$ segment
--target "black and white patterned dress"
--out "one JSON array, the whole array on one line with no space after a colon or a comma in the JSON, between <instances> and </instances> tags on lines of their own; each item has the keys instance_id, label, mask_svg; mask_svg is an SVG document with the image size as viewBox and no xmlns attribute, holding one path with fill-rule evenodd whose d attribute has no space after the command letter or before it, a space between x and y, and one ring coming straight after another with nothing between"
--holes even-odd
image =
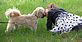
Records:
<instances>
[{"instance_id":1,"label":"black and white patterned dress","mask_svg":"<svg viewBox=\"0 0 82 42\"><path fill-rule=\"evenodd\" d=\"M61 15L60 13L56 19L56 24L52 30L49 31L54 32L58 32L65 33L70 32L73 28L81 23L82 23L82 17L81 17L77 15L72 14L67 12L62 12Z\"/></svg>"}]
</instances>

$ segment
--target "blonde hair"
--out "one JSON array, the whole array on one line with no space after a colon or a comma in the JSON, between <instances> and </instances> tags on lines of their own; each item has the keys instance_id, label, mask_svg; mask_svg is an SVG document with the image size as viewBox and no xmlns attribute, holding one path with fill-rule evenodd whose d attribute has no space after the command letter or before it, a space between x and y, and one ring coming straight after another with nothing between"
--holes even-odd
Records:
<instances>
[{"instance_id":1,"label":"blonde hair","mask_svg":"<svg viewBox=\"0 0 82 42\"><path fill-rule=\"evenodd\" d=\"M55 4L51 3L46 7L49 9L56 9L57 7Z\"/></svg>"}]
</instances>

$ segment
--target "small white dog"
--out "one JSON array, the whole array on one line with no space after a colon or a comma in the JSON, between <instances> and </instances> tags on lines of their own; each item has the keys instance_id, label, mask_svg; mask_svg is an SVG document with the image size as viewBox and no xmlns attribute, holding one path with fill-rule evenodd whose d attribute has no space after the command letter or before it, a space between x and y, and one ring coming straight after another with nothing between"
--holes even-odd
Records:
<instances>
[{"instance_id":1,"label":"small white dog","mask_svg":"<svg viewBox=\"0 0 82 42\"><path fill-rule=\"evenodd\" d=\"M32 31L36 31L37 27L37 19L43 17L45 15L42 15L46 13L44 13L45 9L42 7L37 7L31 14L25 15L21 15L20 11L18 9L14 8L9 8L5 13L6 17L10 18L9 19L7 27L5 31L6 32L11 32L14 28L15 30L16 26L20 25L24 25L30 27L30 28Z\"/></svg>"}]
</instances>

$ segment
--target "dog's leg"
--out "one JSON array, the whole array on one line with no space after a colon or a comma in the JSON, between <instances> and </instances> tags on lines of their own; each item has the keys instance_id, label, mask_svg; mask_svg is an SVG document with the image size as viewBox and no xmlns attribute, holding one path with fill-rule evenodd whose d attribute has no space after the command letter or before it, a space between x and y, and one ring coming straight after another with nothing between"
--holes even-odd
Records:
<instances>
[{"instance_id":1,"label":"dog's leg","mask_svg":"<svg viewBox=\"0 0 82 42\"><path fill-rule=\"evenodd\" d=\"M36 32L37 28L37 22L34 22L32 25L33 31Z\"/></svg>"},{"instance_id":2,"label":"dog's leg","mask_svg":"<svg viewBox=\"0 0 82 42\"><path fill-rule=\"evenodd\" d=\"M15 26L14 30L16 30L17 31L19 27L19 25L15 24Z\"/></svg>"},{"instance_id":3,"label":"dog's leg","mask_svg":"<svg viewBox=\"0 0 82 42\"><path fill-rule=\"evenodd\" d=\"M6 32L11 32L15 27L15 25L16 24L12 23L9 22L5 31Z\"/></svg>"},{"instance_id":4,"label":"dog's leg","mask_svg":"<svg viewBox=\"0 0 82 42\"><path fill-rule=\"evenodd\" d=\"M34 29L35 33L37 29L37 24L35 24Z\"/></svg>"},{"instance_id":5,"label":"dog's leg","mask_svg":"<svg viewBox=\"0 0 82 42\"><path fill-rule=\"evenodd\" d=\"M36 32L37 27L37 23L36 23L32 21L33 22L29 24L31 25L29 25L31 30L34 32Z\"/></svg>"}]
</instances>

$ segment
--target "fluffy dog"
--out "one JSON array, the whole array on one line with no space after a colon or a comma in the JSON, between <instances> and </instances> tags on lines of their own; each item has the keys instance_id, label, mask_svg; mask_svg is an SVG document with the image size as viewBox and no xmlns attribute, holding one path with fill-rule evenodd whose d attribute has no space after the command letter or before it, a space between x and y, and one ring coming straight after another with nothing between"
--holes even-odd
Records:
<instances>
[{"instance_id":1,"label":"fluffy dog","mask_svg":"<svg viewBox=\"0 0 82 42\"><path fill-rule=\"evenodd\" d=\"M31 14L25 15L21 15L20 11L18 9L14 8L9 8L5 13L6 17L10 18L9 19L7 27L5 31L6 32L10 32L18 26L20 25L24 25L30 27L30 28L32 31L36 31L37 27L37 20L38 18L42 18L44 15L43 16L44 12L44 8L42 7L37 7Z\"/></svg>"}]
</instances>

